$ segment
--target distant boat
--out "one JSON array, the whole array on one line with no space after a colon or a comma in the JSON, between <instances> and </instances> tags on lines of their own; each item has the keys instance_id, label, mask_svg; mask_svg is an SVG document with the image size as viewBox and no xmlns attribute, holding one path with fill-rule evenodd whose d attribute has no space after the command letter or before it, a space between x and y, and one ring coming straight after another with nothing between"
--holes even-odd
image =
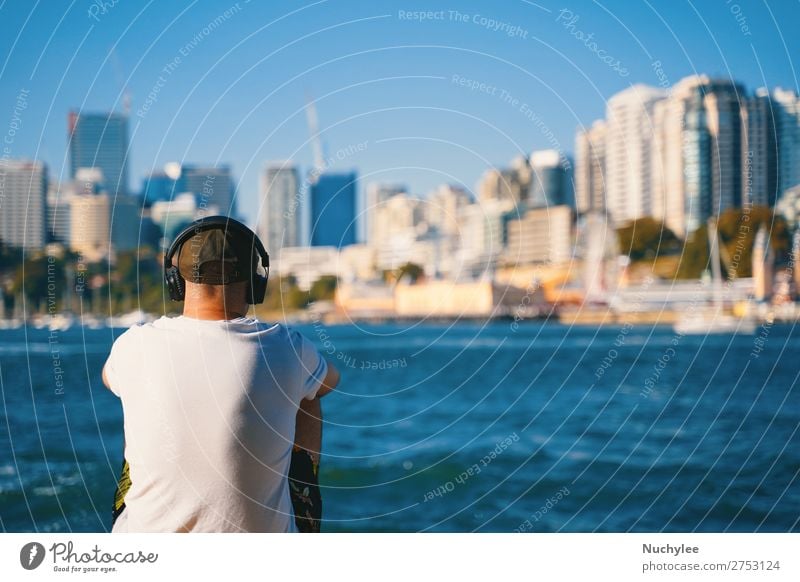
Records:
<instances>
[{"instance_id":1,"label":"distant boat","mask_svg":"<svg viewBox=\"0 0 800 582\"><path fill-rule=\"evenodd\" d=\"M72 327L75 322L75 317L70 313L58 313L51 316L48 326L50 331L66 331Z\"/></svg>"},{"instance_id":2,"label":"distant boat","mask_svg":"<svg viewBox=\"0 0 800 582\"><path fill-rule=\"evenodd\" d=\"M711 252L711 261L713 293L713 302L711 306L698 312L691 312L683 315L673 326L674 332L684 335L735 334L754 334L757 326L756 321L750 314L742 318L729 315L724 313L724 304L722 296L722 280L720 262L719 240L715 222L712 217L708 223L708 233Z\"/></svg>"},{"instance_id":3,"label":"distant boat","mask_svg":"<svg viewBox=\"0 0 800 582\"><path fill-rule=\"evenodd\" d=\"M9 319L0 319L0 329L17 329L23 326L23 320L19 318L13 318Z\"/></svg>"},{"instance_id":4,"label":"distant boat","mask_svg":"<svg viewBox=\"0 0 800 582\"><path fill-rule=\"evenodd\" d=\"M103 323L100 319L95 316L91 314L83 314L81 317L81 326L91 329L100 329L104 327Z\"/></svg>"},{"instance_id":5,"label":"distant boat","mask_svg":"<svg viewBox=\"0 0 800 582\"><path fill-rule=\"evenodd\" d=\"M676 333L683 335L735 334L754 334L757 326L755 320L751 317L742 318L711 311L706 311L697 314L685 316L675 323L673 327Z\"/></svg>"}]
</instances>

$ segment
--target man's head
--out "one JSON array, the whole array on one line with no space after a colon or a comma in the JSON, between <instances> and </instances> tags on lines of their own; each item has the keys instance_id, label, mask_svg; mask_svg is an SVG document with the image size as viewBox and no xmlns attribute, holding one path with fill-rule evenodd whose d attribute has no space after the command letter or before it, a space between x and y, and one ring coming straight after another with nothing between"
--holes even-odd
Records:
<instances>
[{"instance_id":1,"label":"man's head","mask_svg":"<svg viewBox=\"0 0 800 582\"><path fill-rule=\"evenodd\" d=\"M263 302L269 267L269 258L261 242L253 232L241 223L225 216L214 216L195 221L178 234L164 258L165 276L171 299L178 301L203 301L207 306L216 302L229 307L234 303L242 303L246 313L246 305ZM259 266L264 270L264 274L259 273Z\"/></svg>"}]
</instances>

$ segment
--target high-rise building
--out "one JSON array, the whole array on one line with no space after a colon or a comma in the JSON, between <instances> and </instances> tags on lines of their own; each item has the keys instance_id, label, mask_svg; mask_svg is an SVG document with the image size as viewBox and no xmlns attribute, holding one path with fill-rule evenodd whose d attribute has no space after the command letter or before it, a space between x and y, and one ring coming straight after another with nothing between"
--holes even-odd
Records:
<instances>
[{"instance_id":1,"label":"high-rise building","mask_svg":"<svg viewBox=\"0 0 800 582\"><path fill-rule=\"evenodd\" d=\"M462 209L471 203L470 195L461 186L442 184L428 195L425 206L425 217L428 224L436 228L441 236L448 237L458 236L459 231L459 216Z\"/></svg>"},{"instance_id":2,"label":"high-rise building","mask_svg":"<svg viewBox=\"0 0 800 582\"><path fill-rule=\"evenodd\" d=\"M766 90L758 90L754 96L743 98L742 109L742 203L758 206L774 207L778 199L777 142L771 100Z\"/></svg>"},{"instance_id":3,"label":"high-rise building","mask_svg":"<svg viewBox=\"0 0 800 582\"><path fill-rule=\"evenodd\" d=\"M376 264L381 269L394 269L409 261L414 247L420 233L418 229L422 222L424 214L424 208L421 200L412 197L404 193L398 193L381 204L376 210L374 216L375 220L373 246L376 250Z\"/></svg>"},{"instance_id":4,"label":"high-rise building","mask_svg":"<svg viewBox=\"0 0 800 582\"><path fill-rule=\"evenodd\" d=\"M75 179L80 168L97 168L102 172L104 189L112 194L126 194L128 189L127 160L129 152L128 133L128 119L126 115L118 113L91 113L70 111L68 119L69 146L71 177Z\"/></svg>"},{"instance_id":5,"label":"high-rise building","mask_svg":"<svg viewBox=\"0 0 800 582\"><path fill-rule=\"evenodd\" d=\"M149 207L156 202L171 200L174 196L180 192L176 190L177 184L174 178L163 171L154 171L143 180L141 195L145 206Z\"/></svg>"},{"instance_id":6,"label":"high-rise building","mask_svg":"<svg viewBox=\"0 0 800 582\"><path fill-rule=\"evenodd\" d=\"M356 171L344 173L323 172L319 175L311 187L311 212L310 237L312 246L329 246L340 248L356 243L357 237L356 211L357 189L357 176Z\"/></svg>"},{"instance_id":7,"label":"high-rise building","mask_svg":"<svg viewBox=\"0 0 800 582\"><path fill-rule=\"evenodd\" d=\"M705 86L704 102L706 114L706 120L710 137L712 213L716 215L728 209L741 206L742 186L742 103L745 97L744 88L733 80L724 79L710 79Z\"/></svg>"},{"instance_id":8,"label":"high-rise building","mask_svg":"<svg viewBox=\"0 0 800 582\"><path fill-rule=\"evenodd\" d=\"M575 199L577 211L582 214L593 211L600 212L605 211L605 157L606 125L604 121L598 120L593 123L591 128L578 132L576 139L575 152Z\"/></svg>"},{"instance_id":9,"label":"high-rise building","mask_svg":"<svg viewBox=\"0 0 800 582\"><path fill-rule=\"evenodd\" d=\"M84 261L95 262L109 256L111 251L110 240L110 200L107 193L99 194L78 194L70 199L70 250L79 253Z\"/></svg>"},{"instance_id":10,"label":"high-rise building","mask_svg":"<svg viewBox=\"0 0 800 582\"><path fill-rule=\"evenodd\" d=\"M527 201L528 208L538 208L551 206L566 205L574 206L574 195L572 179L571 163L557 150L542 150L533 152L530 157L530 165L532 176L532 182Z\"/></svg>"},{"instance_id":11,"label":"high-rise building","mask_svg":"<svg viewBox=\"0 0 800 582\"><path fill-rule=\"evenodd\" d=\"M177 180L175 193L193 193L197 199L198 210L202 210L213 205L225 216L236 216L235 188L230 167L226 165L212 166L203 166L186 164L181 167L180 176Z\"/></svg>"},{"instance_id":12,"label":"high-rise building","mask_svg":"<svg viewBox=\"0 0 800 582\"><path fill-rule=\"evenodd\" d=\"M46 222L47 169L43 162L0 159L0 241L7 245L31 250L40 249L46 244Z\"/></svg>"},{"instance_id":13,"label":"high-rise building","mask_svg":"<svg viewBox=\"0 0 800 582\"><path fill-rule=\"evenodd\" d=\"M771 101L773 107L778 145L778 191L782 194L788 190L800 184L800 99L794 91L777 88L772 92Z\"/></svg>"},{"instance_id":14,"label":"high-rise building","mask_svg":"<svg viewBox=\"0 0 800 582\"><path fill-rule=\"evenodd\" d=\"M480 202L497 202L518 204L527 199L530 186L530 169L523 166L519 168L500 169L492 168L485 171L478 184L478 197Z\"/></svg>"},{"instance_id":15,"label":"high-rise building","mask_svg":"<svg viewBox=\"0 0 800 582\"><path fill-rule=\"evenodd\" d=\"M46 227L48 240L52 242L56 242L68 245L70 241L70 203L72 198L75 194L74 184L70 182L57 183L51 182L48 188L47 197L47 218Z\"/></svg>"},{"instance_id":16,"label":"high-rise building","mask_svg":"<svg viewBox=\"0 0 800 582\"><path fill-rule=\"evenodd\" d=\"M710 136L707 125L704 98L708 77L693 76L683 79L673 87L669 97L656 103L653 114L654 136L652 151L651 178L652 216L660 220L678 236L683 236L695 230L707 220L711 211L711 181Z\"/></svg>"},{"instance_id":17,"label":"high-rise building","mask_svg":"<svg viewBox=\"0 0 800 582\"><path fill-rule=\"evenodd\" d=\"M637 84L613 96L607 103L606 178L606 203L607 209L616 225L652 214L651 178L652 146L654 133L653 122L654 104L666 96L666 92L658 88Z\"/></svg>"},{"instance_id":18,"label":"high-rise building","mask_svg":"<svg viewBox=\"0 0 800 582\"><path fill-rule=\"evenodd\" d=\"M651 215L664 221L667 227L680 236L689 234L704 224L710 216L741 206L743 200L753 197L768 200L769 141L767 120L768 114L767 103L748 100L741 85L726 79L712 79L703 75L694 75L683 79L674 86L668 98L657 103L653 115L654 135L651 178Z\"/></svg>"},{"instance_id":19,"label":"high-rise building","mask_svg":"<svg viewBox=\"0 0 800 582\"><path fill-rule=\"evenodd\" d=\"M667 190L668 201L665 208L680 212L680 217L670 221L672 215L667 216L669 225L675 223L675 231L678 235L692 233L702 226L711 215L712 207L711 134L708 128L707 115L704 99L706 78L690 78L681 82L683 86L682 92L675 91L677 97L684 96L680 107L682 128L678 128L679 147L682 165L677 171L682 172L682 189ZM676 127L672 126L670 134L673 138ZM675 183L668 180L667 187Z\"/></svg>"},{"instance_id":20,"label":"high-rise building","mask_svg":"<svg viewBox=\"0 0 800 582\"><path fill-rule=\"evenodd\" d=\"M142 203L138 197L128 196L115 196L109 202L109 213L110 239L114 251L130 251L138 249L140 245L140 232L142 225L141 213L142 209Z\"/></svg>"},{"instance_id":21,"label":"high-rise building","mask_svg":"<svg viewBox=\"0 0 800 582\"><path fill-rule=\"evenodd\" d=\"M572 210L567 204L543 208L536 208L529 210L521 217L508 222L508 241L505 257L508 262L515 265L543 263L552 264L564 263L570 260L572 249Z\"/></svg>"},{"instance_id":22,"label":"high-rise building","mask_svg":"<svg viewBox=\"0 0 800 582\"><path fill-rule=\"evenodd\" d=\"M512 201L489 200L478 204L471 204L461 209L459 218L460 234L460 249L458 253L458 262L462 267L462 271L477 276L493 270L505 247L507 238L506 226L510 218L518 216L517 208Z\"/></svg>"},{"instance_id":23,"label":"high-rise building","mask_svg":"<svg viewBox=\"0 0 800 582\"><path fill-rule=\"evenodd\" d=\"M393 184L377 183L373 182L368 185L366 191L366 204L363 212L364 222L364 234L367 244L373 245L377 236L375 229L375 222L376 214L381 206L392 197L398 194L404 194L408 191L405 186L398 184Z\"/></svg>"},{"instance_id":24,"label":"high-rise building","mask_svg":"<svg viewBox=\"0 0 800 582\"><path fill-rule=\"evenodd\" d=\"M302 246L301 234L301 224L302 214L300 205L299 180L298 168L289 162L277 162L267 164L261 177L261 185L260 189L262 199L257 229L259 236L270 253L277 253L282 247L295 247Z\"/></svg>"}]
</instances>

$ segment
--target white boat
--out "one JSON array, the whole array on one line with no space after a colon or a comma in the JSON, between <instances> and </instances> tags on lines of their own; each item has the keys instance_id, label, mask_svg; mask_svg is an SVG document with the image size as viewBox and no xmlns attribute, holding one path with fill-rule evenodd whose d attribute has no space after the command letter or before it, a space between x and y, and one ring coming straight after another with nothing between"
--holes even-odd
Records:
<instances>
[{"instance_id":1,"label":"white boat","mask_svg":"<svg viewBox=\"0 0 800 582\"><path fill-rule=\"evenodd\" d=\"M86 328L95 330L98 329L102 329L104 326L102 321L97 317L91 314L85 314L81 316L81 325Z\"/></svg>"},{"instance_id":2,"label":"white boat","mask_svg":"<svg viewBox=\"0 0 800 582\"><path fill-rule=\"evenodd\" d=\"M744 317L736 317L724 313L724 307L720 261L719 239L714 219L709 219L708 228L709 241L711 252L711 263L713 294L713 303L708 308L690 312L682 316L673 326L675 332L682 335L737 334L754 334L757 327L757 321L749 314Z\"/></svg>"},{"instance_id":3,"label":"white boat","mask_svg":"<svg viewBox=\"0 0 800 582\"><path fill-rule=\"evenodd\" d=\"M10 319L0 319L0 329L17 329L23 326L23 322L20 318L12 318Z\"/></svg>"},{"instance_id":4,"label":"white boat","mask_svg":"<svg viewBox=\"0 0 800 582\"><path fill-rule=\"evenodd\" d=\"M52 315L48 326L51 331L66 331L72 327L75 322L75 319L73 315L69 313L59 313Z\"/></svg>"},{"instance_id":5,"label":"white boat","mask_svg":"<svg viewBox=\"0 0 800 582\"><path fill-rule=\"evenodd\" d=\"M707 311L691 315L684 316L672 326L676 333L683 335L735 334L754 334L757 327L756 321L749 317L742 318L711 311Z\"/></svg>"}]
</instances>

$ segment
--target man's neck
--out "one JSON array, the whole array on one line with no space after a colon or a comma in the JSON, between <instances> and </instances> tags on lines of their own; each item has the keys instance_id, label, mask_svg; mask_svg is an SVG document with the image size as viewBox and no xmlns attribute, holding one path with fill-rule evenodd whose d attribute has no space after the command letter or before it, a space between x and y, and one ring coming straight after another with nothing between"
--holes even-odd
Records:
<instances>
[{"instance_id":1,"label":"man's neck","mask_svg":"<svg viewBox=\"0 0 800 582\"><path fill-rule=\"evenodd\" d=\"M205 320L214 320L219 321L230 320L246 316L247 312L242 312L231 310L220 309L217 307L191 306L184 306L183 316L194 319Z\"/></svg>"}]
</instances>

